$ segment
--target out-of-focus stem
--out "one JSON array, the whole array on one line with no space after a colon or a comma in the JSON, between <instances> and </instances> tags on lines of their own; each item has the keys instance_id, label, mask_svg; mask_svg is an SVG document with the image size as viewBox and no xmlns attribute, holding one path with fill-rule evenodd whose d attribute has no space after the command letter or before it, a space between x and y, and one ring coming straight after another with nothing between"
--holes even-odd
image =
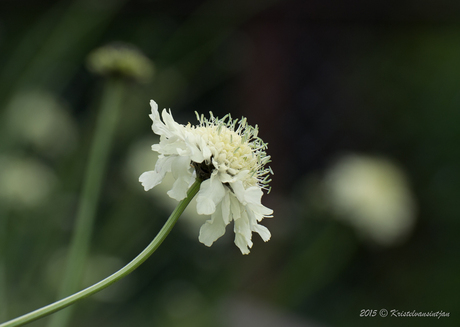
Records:
<instances>
[{"instance_id":1,"label":"out-of-focus stem","mask_svg":"<svg viewBox=\"0 0 460 327\"><path fill-rule=\"evenodd\" d=\"M7 303L8 303L7 299L6 264L6 256L7 250L6 252L7 240L7 216L4 210L0 209L0 321L7 319L8 308Z\"/></svg>"},{"instance_id":2,"label":"out-of-focus stem","mask_svg":"<svg viewBox=\"0 0 460 327\"><path fill-rule=\"evenodd\" d=\"M90 152L85 175L83 183L83 187L76 218L75 227L67 259L67 264L64 277L59 294L59 299L75 292L79 289L89 249L93 227L95 214L107 160L110 150L112 141L125 91L125 81L120 78L109 78L106 83L102 98L100 110L98 114L96 130ZM52 318L49 325L51 327L62 327L66 326L71 314L71 309L60 312Z\"/></svg>"}]
</instances>

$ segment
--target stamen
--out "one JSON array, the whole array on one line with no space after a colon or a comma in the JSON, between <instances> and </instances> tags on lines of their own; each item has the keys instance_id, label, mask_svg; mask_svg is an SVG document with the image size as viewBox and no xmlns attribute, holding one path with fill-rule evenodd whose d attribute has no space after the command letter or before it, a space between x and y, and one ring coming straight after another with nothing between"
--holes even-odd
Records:
<instances>
[{"instance_id":1,"label":"stamen","mask_svg":"<svg viewBox=\"0 0 460 327\"><path fill-rule=\"evenodd\" d=\"M206 119L203 115L195 114L201 126L192 127L205 137L215 156L216 164L225 169L230 169L234 172L246 170L251 171L244 182L245 187L252 185L258 185L262 188L267 189L266 184L269 184L269 174L273 175L271 168L267 169L263 166L272 161L266 153L268 143L263 142L258 136L258 125L252 126L247 123L247 118L233 119L229 113L221 118L216 117L210 112L210 117ZM215 168L211 163L196 164L194 164L197 174L205 179L209 177L212 172Z\"/></svg>"}]
</instances>

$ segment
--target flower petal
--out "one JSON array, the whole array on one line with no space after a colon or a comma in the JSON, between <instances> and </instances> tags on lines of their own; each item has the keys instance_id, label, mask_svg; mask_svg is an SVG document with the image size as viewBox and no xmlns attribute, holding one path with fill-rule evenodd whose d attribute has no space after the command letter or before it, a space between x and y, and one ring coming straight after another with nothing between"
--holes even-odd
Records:
<instances>
[{"instance_id":1,"label":"flower petal","mask_svg":"<svg viewBox=\"0 0 460 327\"><path fill-rule=\"evenodd\" d=\"M199 141L197 136L192 133L186 133L185 140L185 142L190 152L190 157L193 162L199 163L203 162L204 159L203 154L199 147L198 148L197 144Z\"/></svg>"},{"instance_id":2,"label":"flower petal","mask_svg":"<svg viewBox=\"0 0 460 327\"><path fill-rule=\"evenodd\" d=\"M238 180L231 184L232 189L238 200L241 204L246 205L247 203L245 199L245 190L242 181Z\"/></svg>"},{"instance_id":3,"label":"flower petal","mask_svg":"<svg viewBox=\"0 0 460 327\"><path fill-rule=\"evenodd\" d=\"M150 101L151 111L152 112L149 116L151 119L153 123L152 124L152 130L153 130L155 134L160 135L171 136L172 134L167 128L165 124L160 120L159 112L158 111L158 107L157 103L153 100Z\"/></svg>"},{"instance_id":4,"label":"flower petal","mask_svg":"<svg viewBox=\"0 0 460 327\"><path fill-rule=\"evenodd\" d=\"M180 135L183 140L183 131L184 126L179 124L176 122L174 120L171 112L169 112L165 109L163 109L162 113L162 117L165 125L168 130L174 135L178 135L179 137Z\"/></svg>"},{"instance_id":5,"label":"flower petal","mask_svg":"<svg viewBox=\"0 0 460 327\"><path fill-rule=\"evenodd\" d=\"M240 218L241 216L241 205L237 198L232 194L230 196L230 211L234 221Z\"/></svg>"},{"instance_id":6,"label":"flower petal","mask_svg":"<svg viewBox=\"0 0 460 327\"><path fill-rule=\"evenodd\" d=\"M171 190L167 192L170 197L179 201L185 198L187 194L187 191L190 185L190 182L193 177L191 170L190 161L190 157L176 157L176 159L172 162L171 169L174 178L176 179Z\"/></svg>"},{"instance_id":7,"label":"flower petal","mask_svg":"<svg viewBox=\"0 0 460 327\"><path fill-rule=\"evenodd\" d=\"M202 182L199 192L197 196L197 213L204 215L209 215L215 212L217 204L222 201L225 194L225 189L223 185L219 179L214 173L210 178Z\"/></svg>"},{"instance_id":8,"label":"flower petal","mask_svg":"<svg viewBox=\"0 0 460 327\"><path fill-rule=\"evenodd\" d=\"M250 203L246 205L248 209L253 211L255 214L257 218L257 221L261 221L264 218L272 218L273 216L273 210L261 204L252 204Z\"/></svg>"},{"instance_id":9,"label":"flower petal","mask_svg":"<svg viewBox=\"0 0 460 327\"><path fill-rule=\"evenodd\" d=\"M138 178L144 188L145 192L151 189L157 185L161 183L166 173L167 172L171 171L171 163L175 157L162 157L160 156L156 163L154 171L145 172Z\"/></svg>"},{"instance_id":10,"label":"flower petal","mask_svg":"<svg viewBox=\"0 0 460 327\"><path fill-rule=\"evenodd\" d=\"M199 236L199 241L209 247L220 237L225 234L225 229L226 225L222 217L222 212L220 206L212 215L210 220L208 220L201 226Z\"/></svg>"},{"instance_id":11,"label":"flower petal","mask_svg":"<svg viewBox=\"0 0 460 327\"><path fill-rule=\"evenodd\" d=\"M248 187L250 188L245 189L241 181L237 181L233 183L232 182L231 186L235 194L242 205L247 206L252 210L257 213L260 217L259 221L264 217L269 217L273 214L273 210L266 207L261 204L261 199L263 192L260 187L256 186Z\"/></svg>"},{"instance_id":12,"label":"flower petal","mask_svg":"<svg viewBox=\"0 0 460 327\"><path fill-rule=\"evenodd\" d=\"M228 225L231 220L230 201L230 192L226 190L224 198L222 200L222 218L225 224Z\"/></svg>"},{"instance_id":13,"label":"flower petal","mask_svg":"<svg viewBox=\"0 0 460 327\"><path fill-rule=\"evenodd\" d=\"M139 182L141 182L142 186L143 186L145 191L147 191L151 189L155 186L159 184L158 179L160 179L158 175L159 174L154 171L149 171L142 173L139 178Z\"/></svg>"},{"instance_id":14,"label":"flower petal","mask_svg":"<svg viewBox=\"0 0 460 327\"><path fill-rule=\"evenodd\" d=\"M240 234L235 234L235 238L234 242L243 254L249 254L250 252L248 245L244 237Z\"/></svg>"},{"instance_id":15,"label":"flower petal","mask_svg":"<svg viewBox=\"0 0 460 327\"><path fill-rule=\"evenodd\" d=\"M209 160L212 154L211 151L206 142L204 139L200 138L200 140L199 147L203 155L204 160Z\"/></svg>"},{"instance_id":16,"label":"flower petal","mask_svg":"<svg viewBox=\"0 0 460 327\"><path fill-rule=\"evenodd\" d=\"M263 226L264 225L254 224L251 229L255 232L256 232L260 235L264 242L266 242L271 238L271 234L267 227Z\"/></svg>"},{"instance_id":17,"label":"flower petal","mask_svg":"<svg viewBox=\"0 0 460 327\"><path fill-rule=\"evenodd\" d=\"M248 217L245 211L243 211L241 217L235 221L234 225L235 239L234 241L235 243L243 254L249 254L249 248L251 248L253 244L251 240L252 234L249 223Z\"/></svg>"},{"instance_id":18,"label":"flower petal","mask_svg":"<svg viewBox=\"0 0 460 327\"><path fill-rule=\"evenodd\" d=\"M174 135L169 138L168 138L161 136L161 138L160 143L156 145L152 145L152 150L160 153L164 155L181 155L179 156L186 155L187 157L187 152L183 153L186 148L184 141L180 139L181 138L175 135Z\"/></svg>"},{"instance_id":19,"label":"flower petal","mask_svg":"<svg viewBox=\"0 0 460 327\"><path fill-rule=\"evenodd\" d=\"M256 204L260 204L261 202L261 198L263 194L263 192L260 187L254 186L253 186L246 189L245 188L244 196L245 200L249 203Z\"/></svg>"}]
</instances>

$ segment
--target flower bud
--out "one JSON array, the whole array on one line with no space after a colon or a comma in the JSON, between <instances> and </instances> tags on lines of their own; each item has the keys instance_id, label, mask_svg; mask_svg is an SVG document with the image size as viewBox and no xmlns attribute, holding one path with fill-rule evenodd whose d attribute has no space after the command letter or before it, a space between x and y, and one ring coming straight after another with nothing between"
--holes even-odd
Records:
<instances>
[{"instance_id":1,"label":"flower bud","mask_svg":"<svg viewBox=\"0 0 460 327\"><path fill-rule=\"evenodd\" d=\"M154 69L153 63L139 50L133 46L121 43L114 43L98 48L88 55L88 64L89 70L96 74L112 77L121 77L136 81L140 83L144 83L149 81L153 75Z\"/></svg>"}]
</instances>

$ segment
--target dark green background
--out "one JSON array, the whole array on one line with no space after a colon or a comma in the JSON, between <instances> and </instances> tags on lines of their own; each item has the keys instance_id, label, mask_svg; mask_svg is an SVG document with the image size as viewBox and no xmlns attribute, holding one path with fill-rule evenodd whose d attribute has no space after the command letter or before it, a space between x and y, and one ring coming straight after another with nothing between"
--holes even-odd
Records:
<instances>
[{"instance_id":1,"label":"dark green background","mask_svg":"<svg viewBox=\"0 0 460 327\"><path fill-rule=\"evenodd\" d=\"M142 140L153 140L149 118L149 99L155 99L161 108L170 108L179 123L195 122L194 112L248 117L249 123L260 125L260 136L268 143L275 173L271 193L263 198L264 203L275 211L275 219L263 221L273 234L266 245L257 236L249 256L243 256L232 243L232 229L210 249L197 242L198 231L187 231L189 225L180 222L157 252L142 266L102 300L93 297L78 303L71 326L370 326L456 326L459 322L460 262L458 258L460 175L460 5L454 1L253 1L89 1L0 1L0 94L1 154L39 161L54 172L58 180L51 194L39 205L28 209L3 200L1 213L8 291L8 315L9 319L54 301L62 272L62 256L68 246L103 80L88 73L84 61L90 50L113 41L129 42L143 51L156 65L155 79L147 85L130 85L106 175L91 246L92 259L87 282L102 278L133 258L154 236L170 212L159 199L152 199L126 170L131 150ZM397 163L407 176L417 204L417 222L406 243L389 248L375 248L361 242L347 226L312 217L306 202L306 181L319 175L337 155L345 151L385 156ZM21 139L6 123L5 113L12 99L32 90L50 93L65 104L78 133L77 141L65 151L53 155ZM450 318L359 318L361 309L385 309L450 312ZM46 326L47 318L30 325Z\"/></svg>"}]
</instances>

